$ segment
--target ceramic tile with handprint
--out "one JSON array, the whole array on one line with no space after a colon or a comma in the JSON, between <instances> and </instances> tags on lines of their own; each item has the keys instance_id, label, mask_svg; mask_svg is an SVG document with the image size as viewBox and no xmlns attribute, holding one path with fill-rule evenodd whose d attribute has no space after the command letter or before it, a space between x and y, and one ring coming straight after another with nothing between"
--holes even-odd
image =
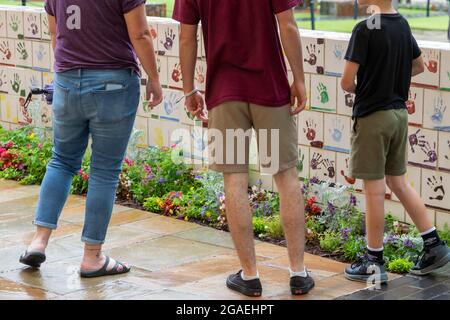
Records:
<instances>
[{"instance_id":1,"label":"ceramic tile with handprint","mask_svg":"<svg viewBox=\"0 0 450 320\"><path fill-rule=\"evenodd\" d=\"M317 148L323 148L324 144L324 114L319 112L307 111L303 111L299 116L298 135L300 145L311 146Z\"/></svg>"},{"instance_id":2,"label":"ceramic tile with handprint","mask_svg":"<svg viewBox=\"0 0 450 320\"><path fill-rule=\"evenodd\" d=\"M303 55L304 61L303 63L304 67L304 71L308 73L320 74L324 74L324 57L325 47L323 39L319 39L307 37L302 37Z\"/></svg>"},{"instance_id":3,"label":"ceramic tile with handprint","mask_svg":"<svg viewBox=\"0 0 450 320\"><path fill-rule=\"evenodd\" d=\"M316 75L311 75L311 109L324 112L330 112L335 113L337 106L337 78L328 76Z\"/></svg>"},{"instance_id":4,"label":"ceramic tile with handprint","mask_svg":"<svg viewBox=\"0 0 450 320\"><path fill-rule=\"evenodd\" d=\"M354 178L350 176L349 168L350 164L350 155L343 153L336 153L336 160L337 182L341 184L352 188L356 190L362 190L363 186L362 181Z\"/></svg>"},{"instance_id":5,"label":"ceramic tile with handprint","mask_svg":"<svg viewBox=\"0 0 450 320\"><path fill-rule=\"evenodd\" d=\"M409 184L416 190L419 195L421 194L422 177L421 175L422 169L414 166L408 166L407 168L406 179ZM392 199L396 201L399 201L398 197L393 193L392 194Z\"/></svg>"},{"instance_id":6,"label":"ceramic tile with handprint","mask_svg":"<svg viewBox=\"0 0 450 320\"><path fill-rule=\"evenodd\" d=\"M346 92L340 87L341 78L337 78L337 90L338 94L337 99L337 113L341 115L350 116L352 116L353 108L355 99L355 95L351 93Z\"/></svg>"},{"instance_id":7,"label":"ceramic tile with handprint","mask_svg":"<svg viewBox=\"0 0 450 320\"><path fill-rule=\"evenodd\" d=\"M323 181L336 182L336 153L334 152L311 148L310 153L310 165L309 163L310 171L310 177L315 177Z\"/></svg>"},{"instance_id":8,"label":"ceramic tile with handprint","mask_svg":"<svg viewBox=\"0 0 450 320\"><path fill-rule=\"evenodd\" d=\"M435 87L439 86L440 69L439 68L440 54L440 50L436 49L430 49L422 48L422 55L424 62L425 72L416 76L412 78L412 82L417 84Z\"/></svg>"},{"instance_id":9,"label":"ceramic tile with handprint","mask_svg":"<svg viewBox=\"0 0 450 320\"><path fill-rule=\"evenodd\" d=\"M450 90L450 51L441 51L441 57L440 78L440 88Z\"/></svg>"},{"instance_id":10,"label":"ceramic tile with handprint","mask_svg":"<svg viewBox=\"0 0 450 320\"><path fill-rule=\"evenodd\" d=\"M423 111L424 93L424 89L422 88L412 86L409 91L408 98L407 102L406 102L408 114L408 120L410 124L423 125Z\"/></svg>"},{"instance_id":11,"label":"ceramic tile with handprint","mask_svg":"<svg viewBox=\"0 0 450 320\"><path fill-rule=\"evenodd\" d=\"M30 41L16 40L15 43L15 64L20 67L24 67L31 68L33 67L32 46L32 42Z\"/></svg>"},{"instance_id":12,"label":"ceramic tile with handprint","mask_svg":"<svg viewBox=\"0 0 450 320\"><path fill-rule=\"evenodd\" d=\"M208 158L208 138L207 131L206 129L201 127L202 126L194 126L192 127L191 128L191 136L193 155L193 159L202 160L202 161Z\"/></svg>"},{"instance_id":13,"label":"ceramic tile with handprint","mask_svg":"<svg viewBox=\"0 0 450 320\"><path fill-rule=\"evenodd\" d=\"M178 89L182 89L183 87L181 68L181 66L179 58L169 57L168 60L168 86L172 88Z\"/></svg>"},{"instance_id":14,"label":"ceramic tile with handprint","mask_svg":"<svg viewBox=\"0 0 450 320\"><path fill-rule=\"evenodd\" d=\"M19 96L25 97L28 94L27 89L28 91L26 80L26 72L22 69L14 68L16 69L11 70L9 74L10 75L9 82L9 87L8 91L10 95Z\"/></svg>"},{"instance_id":15,"label":"ceramic tile with handprint","mask_svg":"<svg viewBox=\"0 0 450 320\"><path fill-rule=\"evenodd\" d=\"M0 93L9 93L10 86L9 84L10 74L13 69L13 68L6 67L2 67L1 69L0 67Z\"/></svg>"},{"instance_id":16,"label":"ceramic tile with handprint","mask_svg":"<svg viewBox=\"0 0 450 320\"><path fill-rule=\"evenodd\" d=\"M148 140L149 146L156 146L160 147L165 146L169 146L169 133L167 125L167 124L171 122L164 121L160 121L155 119L148 119Z\"/></svg>"},{"instance_id":17,"label":"ceramic tile with handprint","mask_svg":"<svg viewBox=\"0 0 450 320\"><path fill-rule=\"evenodd\" d=\"M409 163L425 167L436 168L438 160L437 150L438 144L438 132L421 128L410 126L408 130L408 155Z\"/></svg>"},{"instance_id":18,"label":"ceramic tile with handprint","mask_svg":"<svg viewBox=\"0 0 450 320\"><path fill-rule=\"evenodd\" d=\"M8 10L7 13L7 37L13 39L22 39L24 35L24 23L23 18L24 20L23 11L21 10Z\"/></svg>"},{"instance_id":19,"label":"ceramic tile with handprint","mask_svg":"<svg viewBox=\"0 0 450 320\"><path fill-rule=\"evenodd\" d=\"M182 114L184 103L183 96L183 92L168 89L164 89L163 92L164 97L163 102L160 109L156 111L160 116L161 119L178 121L182 118Z\"/></svg>"},{"instance_id":20,"label":"ceramic tile with handprint","mask_svg":"<svg viewBox=\"0 0 450 320\"><path fill-rule=\"evenodd\" d=\"M324 149L341 152L348 153L350 152L351 117L343 116L332 114L324 114Z\"/></svg>"},{"instance_id":21,"label":"ceramic tile with handprint","mask_svg":"<svg viewBox=\"0 0 450 320\"><path fill-rule=\"evenodd\" d=\"M179 55L179 24L174 22L169 23L158 23L158 53L161 55L176 57Z\"/></svg>"},{"instance_id":22,"label":"ceramic tile with handprint","mask_svg":"<svg viewBox=\"0 0 450 320\"><path fill-rule=\"evenodd\" d=\"M447 170L450 171L450 132L439 132L438 134L439 146L438 148L439 152L438 167L443 170Z\"/></svg>"},{"instance_id":23,"label":"ceramic tile with handprint","mask_svg":"<svg viewBox=\"0 0 450 320\"><path fill-rule=\"evenodd\" d=\"M41 88L43 87L42 72L31 70L27 70L25 74L26 84L26 88Z\"/></svg>"},{"instance_id":24,"label":"ceramic tile with handprint","mask_svg":"<svg viewBox=\"0 0 450 320\"><path fill-rule=\"evenodd\" d=\"M51 35L49 29L49 27L48 16L46 12L42 12L41 15L41 36L43 40L51 40Z\"/></svg>"},{"instance_id":25,"label":"ceramic tile with handprint","mask_svg":"<svg viewBox=\"0 0 450 320\"><path fill-rule=\"evenodd\" d=\"M139 147L146 148L148 145L148 119L144 117L137 116L135 122L134 127L138 130L142 132L142 134L138 136L137 146Z\"/></svg>"},{"instance_id":26,"label":"ceramic tile with handprint","mask_svg":"<svg viewBox=\"0 0 450 320\"><path fill-rule=\"evenodd\" d=\"M6 11L0 8L0 38L8 36L7 35L7 22Z\"/></svg>"},{"instance_id":27,"label":"ceramic tile with handprint","mask_svg":"<svg viewBox=\"0 0 450 320\"><path fill-rule=\"evenodd\" d=\"M5 38L0 38L0 64L7 65L15 65L15 59L16 53L14 49L14 40L9 39Z\"/></svg>"},{"instance_id":28,"label":"ceramic tile with handprint","mask_svg":"<svg viewBox=\"0 0 450 320\"><path fill-rule=\"evenodd\" d=\"M54 81L54 73L47 72L43 72L42 75L43 87L50 84Z\"/></svg>"},{"instance_id":29,"label":"ceramic tile with handprint","mask_svg":"<svg viewBox=\"0 0 450 320\"><path fill-rule=\"evenodd\" d=\"M450 210L450 173L439 172L431 170L424 169L422 172L422 196L425 202L429 206L439 209L443 209Z\"/></svg>"},{"instance_id":30,"label":"ceramic tile with handprint","mask_svg":"<svg viewBox=\"0 0 450 320\"><path fill-rule=\"evenodd\" d=\"M423 121L424 127L436 130L450 131L450 92L435 90L425 90L424 120Z\"/></svg>"},{"instance_id":31,"label":"ceramic tile with handprint","mask_svg":"<svg viewBox=\"0 0 450 320\"><path fill-rule=\"evenodd\" d=\"M42 37L41 24L42 26L41 19L41 11L39 10L27 10L24 14L24 34L25 38L36 39L41 39Z\"/></svg>"},{"instance_id":32,"label":"ceramic tile with handprint","mask_svg":"<svg viewBox=\"0 0 450 320\"><path fill-rule=\"evenodd\" d=\"M325 41L325 74L335 76L339 76L343 73L343 69L345 62L344 58L347 50L348 42L347 40L327 39Z\"/></svg>"},{"instance_id":33,"label":"ceramic tile with handprint","mask_svg":"<svg viewBox=\"0 0 450 320\"><path fill-rule=\"evenodd\" d=\"M33 50L33 68L38 69L36 70L49 71L51 68L51 56L50 58L51 52L50 43L41 41L34 41L32 46Z\"/></svg>"},{"instance_id":34,"label":"ceramic tile with handprint","mask_svg":"<svg viewBox=\"0 0 450 320\"><path fill-rule=\"evenodd\" d=\"M163 86L167 86L169 85L168 76L169 72L168 71L168 58L163 56L157 56L156 59L157 64L157 68L161 85Z\"/></svg>"},{"instance_id":35,"label":"ceramic tile with handprint","mask_svg":"<svg viewBox=\"0 0 450 320\"><path fill-rule=\"evenodd\" d=\"M0 97L2 109L1 116L1 120L7 122L17 124L18 122L18 97L16 96L11 95L7 94L1 94L1 99Z\"/></svg>"}]
</instances>

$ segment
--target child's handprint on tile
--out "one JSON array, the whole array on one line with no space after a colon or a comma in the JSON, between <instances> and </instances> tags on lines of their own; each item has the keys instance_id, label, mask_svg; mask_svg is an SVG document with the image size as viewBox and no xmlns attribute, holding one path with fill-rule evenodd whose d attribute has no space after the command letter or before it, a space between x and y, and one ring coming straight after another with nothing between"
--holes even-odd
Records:
<instances>
[{"instance_id":1,"label":"child's handprint on tile","mask_svg":"<svg viewBox=\"0 0 450 320\"><path fill-rule=\"evenodd\" d=\"M434 102L433 113L431 117L432 122L438 124L442 123L444 116L444 114L447 108L442 97L437 97Z\"/></svg>"},{"instance_id":2,"label":"child's handprint on tile","mask_svg":"<svg viewBox=\"0 0 450 320\"><path fill-rule=\"evenodd\" d=\"M345 174L344 170L341 170L340 174L343 176L347 183L351 184L349 185L354 185L356 183L356 179L348 176ZM346 167L347 171L349 168L349 159L347 159L349 158L345 159Z\"/></svg>"},{"instance_id":3,"label":"child's handprint on tile","mask_svg":"<svg viewBox=\"0 0 450 320\"><path fill-rule=\"evenodd\" d=\"M445 158L448 160L450 160L450 159L449 155L445 155ZM450 150L450 140L447 141L447 143Z\"/></svg>"},{"instance_id":4,"label":"child's handprint on tile","mask_svg":"<svg viewBox=\"0 0 450 320\"><path fill-rule=\"evenodd\" d=\"M181 65L178 63L176 63L172 72L172 77L173 81L178 82L182 81L181 80Z\"/></svg>"},{"instance_id":5,"label":"child's handprint on tile","mask_svg":"<svg viewBox=\"0 0 450 320\"><path fill-rule=\"evenodd\" d=\"M196 150L198 150L202 151L206 149L207 145L207 144L204 138L201 130L193 130L191 136L194 142L194 146Z\"/></svg>"},{"instance_id":6,"label":"child's handprint on tile","mask_svg":"<svg viewBox=\"0 0 450 320\"><path fill-rule=\"evenodd\" d=\"M304 168L304 164L305 156L301 151L300 149L298 152L299 159L297 163L297 170L299 173L303 172Z\"/></svg>"},{"instance_id":7,"label":"child's handprint on tile","mask_svg":"<svg viewBox=\"0 0 450 320\"><path fill-rule=\"evenodd\" d=\"M17 51L19 55L19 59L24 61L28 59L29 55L24 43L23 42L19 42L17 45Z\"/></svg>"},{"instance_id":8,"label":"child's handprint on tile","mask_svg":"<svg viewBox=\"0 0 450 320\"><path fill-rule=\"evenodd\" d=\"M195 79L199 84L201 84L205 83L205 74L203 66L197 66L196 70Z\"/></svg>"},{"instance_id":9,"label":"child's handprint on tile","mask_svg":"<svg viewBox=\"0 0 450 320\"><path fill-rule=\"evenodd\" d=\"M318 85L317 89L319 93L319 99L322 104L325 104L329 102L329 96L327 87L322 82Z\"/></svg>"},{"instance_id":10,"label":"child's handprint on tile","mask_svg":"<svg viewBox=\"0 0 450 320\"><path fill-rule=\"evenodd\" d=\"M319 155L321 154L315 152L312 157L310 164L311 169L316 170L318 170L321 165L323 162L322 155Z\"/></svg>"},{"instance_id":11,"label":"child's handprint on tile","mask_svg":"<svg viewBox=\"0 0 450 320\"><path fill-rule=\"evenodd\" d=\"M0 88L2 88L7 82L7 75L5 71L4 70L0 70Z\"/></svg>"},{"instance_id":12,"label":"child's handprint on tile","mask_svg":"<svg viewBox=\"0 0 450 320\"><path fill-rule=\"evenodd\" d=\"M307 140L312 141L314 141L316 137L317 127L317 125L313 119L310 119L306 121L306 128L303 129L303 130L306 135Z\"/></svg>"},{"instance_id":13,"label":"child's handprint on tile","mask_svg":"<svg viewBox=\"0 0 450 320\"><path fill-rule=\"evenodd\" d=\"M45 48L43 45L39 45L38 51L36 56L38 60L38 61L42 62L44 59L46 55Z\"/></svg>"},{"instance_id":14,"label":"child's handprint on tile","mask_svg":"<svg viewBox=\"0 0 450 320\"><path fill-rule=\"evenodd\" d=\"M44 35L48 37L50 36L49 26L48 21L48 17L44 15L42 22L44 27L43 32Z\"/></svg>"},{"instance_id":15,"label":"child's handprint on tile","mask_svg":"<svg viewBox=\"0 0 450 320\"><path fill-rule=\"evenodd\" d=\"M177 95L173 92L171 92L165 97L164 102L164 109L166 114L168 115L172 114L175 109L175 108L177 101Z\"/></svg>"},{"instance_id":16,"label":"child's handprint on tile","mask_svg":"<svg viewBox=\"0 0 450 320\"><path fill-rule=\"evenodd\" d=\"M28 24L28 31L31 32L32 35L37 35L39 31L39 28L37 24L37 17L33 15L29 15L27 18Z\"/></svg>"},{"instance_id":17,"label":"child's handprint on tile","mask_svg":"<svg viewBox=\"0 0 450 320\"><path fill-rule=\"evenodd\" d=\"M316 65L317 61L317 55L320 54L320 49L317 49L315 44L310 44L310 45L306 47L309 57L303 60L312 66ZM317 52L315 51L317 50Z\"/></svg>"},{"instance_id":18,"label":"child's handprint on tile","mask_svg":"<svg viewBox=\"0 0 450 320\"><path fill-rule=\"evenodd\" d=\"M10 25L11 29L15 32L17 32L19 28L19 16L15 14L14 14L11 19Z\"/></svg>"},{"instance_id":19,"label":"child's handprint on tile","mask_svg":"<svg viewBox=\"0 0 450 320\"><path fill-rule=\"evenodd\" d=\"M324 168L328 171L327 172L323 174L331 179L333 179L336 175L336 173L334 165L334 161L328 160L330 159L325 159L322 163Z\"/></svg>"},{"instance_id":20,"label":"child's handprint on tile","mask_svg":"<svg viewBox=\"0 0 450 320\"><path fill-rule=\"evenodd\" d=\"M12 56L12 53L9 46L9 43L5 41L3 41L0 45L0 52L1 52L3 56L3 60L10 60Z\"/></svg>"},{"instance_id":21,"label":"child's handprint on tile","mask_svg":"<svg viewBox=\"0 0 450 320\"><path fill-rule=\"evenodd\" d=\"M430 73L437 73L438 69L438 63L439 57L437 53L432 52L428 52L427 56L428 60L429 61L424 61L424 64L427 69Z\"/></svg>"},{"instance_id":22,"label":"child's handprint on tile","mask_svg":"<svg viewBox=\"0 0 450 320\"><path fill-rule=\"evenodd\" d=\"M18 94L20 90L21 81L19 76L18 74L14 74L13 77L14 78L10 81L12 90L16 93Z\"/></svg>"},{"instance_id":23,"label":"child's handprint on tile","mask_svg":"<svg viewBox=\"0 0 450 320\"><path fill-rule=\"evenodd\" d=\"M436 150L436 143L433 143L433 147L431 147L429 142L427 140L421 148L421 149L425 154L428 158L423 162L430 163L434 163L437 161L438 157Z\"/></svg>"},{"instance_id":24,"label":"child's handprint on tile","mask_svg":"<svg viewBox=\"0 0 450 320\"><path fill-rule=\"evenodd\" d=\"M417 93L412 94L412 93L413 92L409 91L409 98L407 102L406 101L407 110L409 115L413 115L416 111L416 106L415 102L417 97Z\"/></svg>"},{"instance_id":25,"label":"child's handprint on tile","mask_svg":"<svg viewBox=\"0 0 450 320\"><path fill-rule=\"evenodd\" d=\"M334 141L337 142L341 142L342 140L343 135L343 131L345 127L341 119L336 118L336 119L333 120L333 127L329 129L330 134Z\"/></svg>"},{"instance_id":26,"label":"child's handprint on tile","mask_svg":"<svg viewBox=\"0 0 450 320\"><path fill-rule=\"evenodd\" d=\"M418 129L416 132L410 135L409 135L408 139L411 149L412 153L415 153L416 150L415 147L424 147L426 142L424 139L426 137L423 135L419 135L421 131L421 129Z\"/></svg>"},{"instance_id":27,"label":"child's handprint on tile","mask_svg":"<svg viewBox=\"0 0 450 320\"><path fill-rule=\"evenodd\" d=\"M435 194L434 196L430 196L429 199L431 200L435 200L442 201L444 198L446 193L444 188L442 175L439 180L438 178L437 180L436 176L431 177L433 178L428 178L427 180L427 184Z\"/></svg>"},{"instance_id":28,"label":"child's handprint on tile","mask_svg":"<svg viewBox=\"0 0 450 320\"><path fill-rule=\"evenodd\" d=\"M334 48L333 53L336 59L342 60L344 57L345 48L343 44L335 44Z\"/></svg>"},{"instance_id":29,"label":"child's handprint on tile","mask_svg":"<svg viewBox=\"0 0 450 320\"><path fill-rule=\"evenodd\" d=\"M165 34L165 41L161 41L161 43L167 51L168 51L172 50L176 36L173 30L171 29L166 29Z\"/></svg>"}]
</instances>

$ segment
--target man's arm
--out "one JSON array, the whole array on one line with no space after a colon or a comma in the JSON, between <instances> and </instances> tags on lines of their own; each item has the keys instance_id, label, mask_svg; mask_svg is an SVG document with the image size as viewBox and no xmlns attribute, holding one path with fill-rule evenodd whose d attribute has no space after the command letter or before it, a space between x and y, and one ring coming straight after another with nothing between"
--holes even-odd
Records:
<instances>
[{"instance_id":1,"label":"man's arm","mask_svg":"<svg viewBox=\"0 0 450 320\"><path fill-rule=\"evenodd\" d=\"M413 77L424 72L425 70L423 58L422 56L419 56L417 59L413 60L412 69L412 77Z\"/></svg>"},{"instance_id":2,"label":"man's arm","mask_svg":"<svg viewBox=\"0 0 450 320\"><path fill-rule=\"evenodd\" d=\"M191 93L195 88L194 82L196 62L197 60L197 37L198 25L182 24L181 23L180 42L180 59L183 82L183 88L185 95ZM186 98L186 107L188 111L199 119L205 122L207 121L204 110L204 100L200 93L198 92Z\"/></svg>"},{"instance_id":3,"label":"man's arm","mask_svg":"<svg viewBox=\"0 0 450 320\"><path fill-rule=\"evenodd\" d=\"M356 81L355 83L356 78L359 68L359 64L356 63L351 61L346 61L344 69L344 73L341 80L341 86L344 91L351 93L355 93L356 89Z\"/></svg>"},{"instance_id":4,"label":"man's arm","mask_svg":"<svg viewBox=\"0 0 450 320\"><path fill-rule=\"evenodd\" d=\"M49 32L51 36L51 41L53 50L55 50L56 46L56 33L57 35L56 21L55 17L49 14L47 14L48 18L49 28Z\"/></svg>"},{"instance_id":5,"label":"man's arm","mask_svg":"<svg viewBox=\"0 0 450 320\"><path fill-rule=\"evenodd\" d=\"M297 104L296 108L292 113L292 115L298 114L306 107L307 98L303 66L303 60L301 40L297 24L292 9L277 14L277 18L280 31L280 35L284 50L293 73L294 79L291 89L291 106L295 105L295 98L297 98Z\"/></svg>"},{"instance_id":6,"label":"man's arm","mask_svg":"<svg viewBox=\"0 0 450 320\"><path fill-rule=\"evenodd\" d=\"M145 6L141 5L132 10L124 15L130 39L138 57L146 73L148 74L149 78L147 85L147 98L150 102L150 107L154 107L160 104L162 100L162 89L159 80L159 75L157 69L156 57L154 51L153 42L147 22L145 11Z\"/></svg>"}]
</instances>

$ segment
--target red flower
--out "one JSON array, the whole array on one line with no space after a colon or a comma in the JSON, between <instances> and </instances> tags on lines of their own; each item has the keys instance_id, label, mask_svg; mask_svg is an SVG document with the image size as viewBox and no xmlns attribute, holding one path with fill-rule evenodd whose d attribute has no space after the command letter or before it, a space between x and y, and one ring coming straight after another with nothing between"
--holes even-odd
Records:
<instances>
[{"instance_id":1,"label":"red flower","mask_svg":"<svg viewBox=\"0 0 450 320\"><path fill-rule=\"evenodd\" d=\"M10 149L14 147L14 143L11 141L10 141L4 146L9 149Z\"/></svg>"},{"instance_id":2,"label":"red flower","mask_svg":"<svg viewBox=\"0 0 450 320\"><path fill-rule=\"evenodd\" d=\"M125 159L125 163L129 166L131 166L129 167L133 166L133 163L127 156Z\"/></svg>"}]
</instances>

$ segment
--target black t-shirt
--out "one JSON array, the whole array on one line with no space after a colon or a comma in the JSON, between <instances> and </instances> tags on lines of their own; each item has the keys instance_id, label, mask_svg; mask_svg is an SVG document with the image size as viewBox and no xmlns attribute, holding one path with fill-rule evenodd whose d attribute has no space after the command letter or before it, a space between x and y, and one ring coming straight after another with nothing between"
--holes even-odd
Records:
<instances>
[{"instance_id":1,"label":"black t-shirt","mask_svg":"<svg viewBox=\"0 0 450 320\"><path fill-rule=\"evenodd\" d=\"M365 20L357 24L354 28L345 59L360 64L357 78L356 97L353 112L353 117L363 117L380 110L398 109L405 108L411 82L412 68L412 61L420 56L421 52L413 35L407 21L401 14L379 14L369 19L379 19L380 23L377 29L372 22Z\"/></svg>"}]
</instances>

